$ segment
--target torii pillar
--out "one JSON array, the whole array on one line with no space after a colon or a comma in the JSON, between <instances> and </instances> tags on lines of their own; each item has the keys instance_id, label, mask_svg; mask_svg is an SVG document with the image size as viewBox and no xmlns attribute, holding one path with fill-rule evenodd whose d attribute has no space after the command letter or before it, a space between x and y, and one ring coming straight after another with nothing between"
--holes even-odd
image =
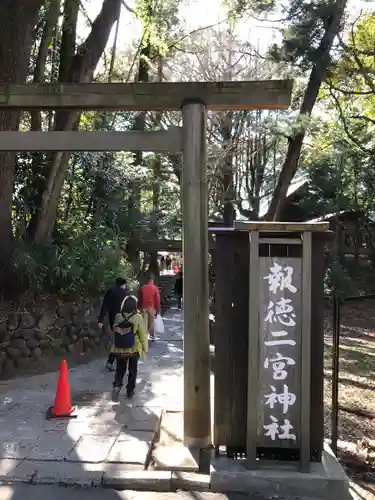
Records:
<instances>
[{"instance_id":1,"label":"torii pillar","mask_svg":"<svg viewBox=\"0 0 375 500\"><path fill-rule=\"evenodd\" d=\"M187 101L182 108L183 123L182 138L183 161L182 176L183 249L184 275L183 287L184 305L184 443L187 447L208 448L211 443L211 415L209 314L208 247L208 198L206 146L206 106L198 101Z\"/></svg>"}]
</instances>

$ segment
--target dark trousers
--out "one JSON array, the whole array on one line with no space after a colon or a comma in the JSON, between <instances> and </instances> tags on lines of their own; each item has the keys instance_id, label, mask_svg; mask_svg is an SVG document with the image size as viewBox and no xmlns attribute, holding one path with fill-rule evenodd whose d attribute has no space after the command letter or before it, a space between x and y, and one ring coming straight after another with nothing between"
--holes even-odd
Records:
<instances>
[{"instance_id":1,"label":"dark trousers","mask_svg":"<svg viewBox=\"0 0 375 500\"><path fill-rule=\"evenodd\" d=\"M178 309L181 309L182 305L182 295L179 294L177 295Z\"/></svg>"},{"instance_id":2,"label":"dark trousers","mask_svg":"<svg viewBox=\"0 0 375 500\"><path fill-rule=\"evenodd\" d=\"M108 357L107 362L108 364L113 365L116 358L116 357L115 353L110 352Z\"/></svg>"},{"instance_id":3,"label":"dark trousers","mask_svg":"<svg viewBox=\"0 0 375 500\"><path fill-rule=\"evenodd\" d=\"M123 380L128 368L128 373L127 392L130 393L134 392L135 387L136 383L137 373L138 366L139 354L136 354L131 356L124 356L116 355L116 369L113 387L122 387L123 383Z\"/></svg>"},{"instance_id":4,"label":"dark trousers","mask_svg":"<svg viewBox=\"0 0 375 500\"><path fill-rule=\"evenodd\" d=\"M113 365L116 358L116 355L114 353L110 352L107 360L107 364ZM113 330L113 328L114 318L109 318L109 321L111 330Z\"/></svg>"}]
</instances>

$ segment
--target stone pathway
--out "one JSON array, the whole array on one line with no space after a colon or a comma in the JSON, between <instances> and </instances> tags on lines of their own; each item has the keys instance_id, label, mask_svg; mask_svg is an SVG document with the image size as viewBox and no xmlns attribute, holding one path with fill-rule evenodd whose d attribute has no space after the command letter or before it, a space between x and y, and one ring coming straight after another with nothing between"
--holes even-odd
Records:
<instances>
[{"instance_id":1,"label":"stone pathway","mask_svg":"<svg viewBox=\"0 0 375 500\"><path fill-rule=\"evenodd\" d=\"M164 493L153 492L119 491L99 489L91 489L71 488L69 491L69 500L270 500L256 495L254 496L235 494L225 494L198 492L186 492ZM55 486L32 486L25 484L16 484L11 486L0 486L0 500L66 500L67 494L66 488ZM276 500L284 500L279 498Z\"/></svg>"},{"instance_id":2,"label":"stone pathway","mask_svg":"<svg viewBox=\"0 0 375 500\"><path fill-rule=\"evenodd\" d=\"M76 409L77 418L70 420L46 421L45 416L46 409L54 403L58 372L0 383L0 481L17 481L39 483L54 483L95 485L101 483L106 476L115 476L126 470L143 470L148 464L150 453L150 446L159 422L161 411L165 409L181 411L183 402L183 356L182 319L180 311L171 309L164 318L166 331L156 342L151 343L147 360L140 361L136 394L131 401L122 396L119 403L114 404L109 400L113 375L104 369L104 359L68 370L73 404Z\"/></svg>"},{"instance_id":3,"label":"stone pathway","mask_svg":"<svg viewBox=\"0 0 375 500\"><path fill-rule=\"evenodd\" d=\"M69 375L73 403L76 408L77 419L50 421L45 420L46 409L54 403L58 372L0 383L0 500L20 500L24 498L65 498L66 494L58 485L91 487L102 486L119 490L90 489L90 495L111 499L167 499L238 500L244 497L239 494L219 494L214 491L228 491L228 484L236 483L234 490L238 489L238 477L226 469L223 473L211 464L211 474L198 474L195 458L188 455L182 441L183 377L183 322L181 313L173 308L164 317L166 331L155 343L151 343L148 358L140 362L136 396L130 401L121 396L119 404L110 402L113 375L104 369L104 359L71 369ZM282 500L282 496L271 497L248 494L247 498L262 500L277 498ZM160 441L152 451L156 432L160 427ZM141 493L130 490L144 490L149 493ZM73 487L69 493L70 497L76 491ZM163 418L160 426L160 417L164 409ZM190 490L184 493L177 490ZM152 459L154 467L149 466Z\"/></svg>"}]
</instances>

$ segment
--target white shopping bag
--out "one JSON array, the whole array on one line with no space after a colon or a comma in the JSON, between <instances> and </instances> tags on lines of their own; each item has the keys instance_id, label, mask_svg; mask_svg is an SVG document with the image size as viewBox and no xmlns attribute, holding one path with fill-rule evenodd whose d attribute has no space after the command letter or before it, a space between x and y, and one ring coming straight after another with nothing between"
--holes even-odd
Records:
<instances>
[{"instance_id":1,"label":"white shopping bag","mask_svg":"<svg viewBox=\"0 0 375 500\"><path fill-rule=\"evenodd\" d=\"M159 334L163 334L164 332L164 324L162 318L160 314L159 313L156 317L155 322L155 333Z\"/></svg>"}]
</instances>

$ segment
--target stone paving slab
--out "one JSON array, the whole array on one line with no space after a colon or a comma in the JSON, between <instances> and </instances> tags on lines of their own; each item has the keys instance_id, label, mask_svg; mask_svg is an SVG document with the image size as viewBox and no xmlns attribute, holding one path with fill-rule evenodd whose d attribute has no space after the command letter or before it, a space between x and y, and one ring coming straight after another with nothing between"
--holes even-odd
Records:
<instances>
[{"instance_id":1,"label":"stone paving slab","mask_svg":"<svg viewBox=\"0 0 375 500\"><path fill-rule=\"evenodd\" d=\"M18 462L20 463L8 473L8 481L4 480L2 481L11 483L15 482L26 483L31 483L33 479L37 472L37 462L27 460L23 460ZM59 464L63 464L60 461Z\"/></svg>"},{"instance_id":2,"label":"stone paving slab","mask_svg":"<svg viewBox=\"0 0 375 500\"><path fill-rule=\"evenodd\" d=\"M129 408L129 420L125 423L123 427L123 431L126 432L126 430L137 431L145 431L154 432L158 429L161 416L161 408L151 408L150 411L146 411L142 408L134 407Z\"/></svg>"},{"instance_id":3,"label":"stone paving slab","mask_svg":"<svg viewBox=\"0 0 375 500\"><path fill-rule=\"evenodd\" d=\"M174 412L170 411L164 411L161 416L159 444L164 445L171 445L183 442L183 434L184 430L183 427L184 423L183 416L183 412L181 411Z\"/></svg>"},{"instance_id":4,"label":"stone paving slab","mask_svg":"<svg viewBox=\"0 0 375 500\"><path fill-rule=\"evenodd\" d=\"M152 452L152 458L155 470L184 471L198 471L199 467L197 462L188 448L181 443L177 443L170 445L162 445L156 444Z\"/></svg>"},{"instance_id":5,"label":"stone paving slab","mask_svg":"<svg viewBox=\"0 0 375 500\"><path fill-rule=\"evenodd\" d=\"M106 462L120 463L139 464L145 466L150 452L150 448L154 433L145 431L132 431L131 435L123 433L116 440L107 457Z\"/></svg>"},{"instance_id":6,"label":"stone paving slab","mask_svg":"<svg viewBox=\"0 0 375 500\"><path fill-rule=\"evenodd\" d=\"M195 472L199 470L199 465L190 451L183 443L183 411L164 411L161 417L159 439L152 451L152 461L156 470L187 471Z\"/></svg>"},{"instance_id":7,"label":"stone paving slab","mask_svg":"<svg viewBox=\"0 0 375 500\"><path fill-rule=\"evenodd\" d=\"M60 484L66 486L96 487L101 486L104 469L103 464L78 464L66 462L61 463L51 462L31 462L30 466L35 468L35 473L32 479L33 484Z\"/></svg>"},{"instance_id":8,"label":"stone paving slab","mask_svg":"<svg viewBox=\"0 0 375 500\"><path fill-rule=\"evenodd\" d=\"M71 439L64 431L60 431L51 433L45 433L39 437L34 446L33 445L25 456L25 458L29 460L48 460L61 461L67 459L72 451L76 444L76 441Z\"/></svg>"},{"instance_id":9,"label":"stone paving slab","mask_svg":"<svg viewBox=\"0 0 375 500\"><path fill-rule=\"evenodd\" d=\"M199 474L194 472L189 472L180 471L176 472L173 472L171 482L173 490L179 490L192 491L196 492L209 491L210 487L210 475L203 474Z\"/></svg>"},{"instance_id":10,"label":"stone paving slab","mask_svg":"<svg viewBox=\"0 0 375 500\"><path fill-rule=\"evenodd\" d=\"M68 461L78 462L97 463L105 461L110 451L116 440L116 438L112 436L104 436L82 435L74 447L67 456Z\"/></svg>"},{"instance_id":11,"label":"stone paving slab","mask_svg":"<svg viewBox=\"0 0 375 500\"><path fill-rule=\"evenodd\" d=\"M122 432L123 426L115 422L97 423L92 423L74 422L72 421L65 431L68 436L74 440L78 440L82 435L107 436L111 436L116 437ZM49 430L44 433L52 433L56 432L56 430Z\"/></svg>"},{"instance_id":12,"label":"stone paving slab","mask_svg":"<svg viewBox=\"0 0 375 500\"><path fill-rule=\"evenodd\" d=\"M19 470L16 472L18 465L22 464L22 460L8 459L2 459L0 462L0 481L3 482L13 481L17 481L17 478L20 478ZM31 476L27 479L31 480Z\"/></svg>"},{"instance_id":13,"label":"stone paving slab","mask_svg":"<svg viewBox=\"0 0 375 500\"><path fill-rule=\"evenodd\" d=\"M7 439L3 439L0 443L1 448L0 451L0 459L25 459L30 452L36 444L38 437L34 438L30 437L31 438L13 439L11 435Z\"/></svg>"},{"instance_id":14,"label":"stone paving slab","mask_svg":"<svg viewBox=\"0 0 375 500\"><path fill-rule=\"evenodd\" d=\"M172 473L168 471L127 471L104 473L103 478L103 486L106 487L123 490L152 491L166 492L171 491L172 485Z\"/></svg>"}]
</instances>

